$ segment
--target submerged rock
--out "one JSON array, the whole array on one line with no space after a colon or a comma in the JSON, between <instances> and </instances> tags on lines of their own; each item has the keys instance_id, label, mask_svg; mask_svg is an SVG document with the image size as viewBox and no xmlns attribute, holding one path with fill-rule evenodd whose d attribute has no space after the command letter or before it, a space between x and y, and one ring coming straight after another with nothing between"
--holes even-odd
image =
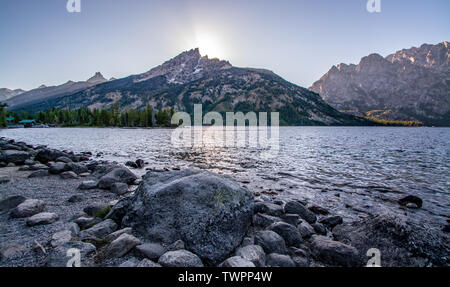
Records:
<instances>
[{"instance_id":1,"label":"submerged rock","mask_svg":"<svg viewBox=\"0 0 450 287\"><path fill-rule=\"evenodd\" d=\"M423 203L422 199L416 196L412 195L408 195L398 200L399 204L405 206L406 206L410 203L416 204L415 205L419 208L421 208Z\"/></svg>"},{"instance_id":2,"label":"submerged rock","mask_svg":"<svg viewBox=\"0 0 450 287\"><path fill-rule=\"evenodd\" d=\"M191 169L181 171L173 171L158 173L148 173L133 197L121 200L112 210L107 218L114 218L124 226L129 226L145 238L155 242L169 244L180 239L184 241L187 249L198 255L209 264L216 265L224 260L241 242L250 224L253 211L253 194L228 177L209 172Z\"/></svg>"}]
</instances>

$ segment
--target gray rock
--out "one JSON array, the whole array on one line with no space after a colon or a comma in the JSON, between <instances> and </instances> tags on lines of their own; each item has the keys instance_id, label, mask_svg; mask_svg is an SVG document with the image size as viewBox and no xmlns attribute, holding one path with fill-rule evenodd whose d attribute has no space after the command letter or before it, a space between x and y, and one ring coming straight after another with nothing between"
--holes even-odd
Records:
<instances>
[{"instance_id":1,"label":"gray rock","mask_svg":"<svg viewBox=\"0 0 450 287\"><path fill-rule=\"evenodd\" d=\"M8 259L20 256L25 252L27 251L27 247L24 245L22 245L15 243L9 245L1 247L0 250L0 260L3 259Z\"/></svg>"},{"instance_id":2,"label":"gray rock","mask_svg":"<svg viewBox=\"0 0 450 287\"><path fill-rule=\"evenodd\" d=\"M128 253L133 248L141 243L140 240L130 234L124 233L116 239L109 244L106 248L104 252L104 257L107 258L116 258L121 257Z\"/></svg>"},{"instance_id":3,"label":"gray rock","mask_svg":"<svg viewBox=\"0 0 450 287\"><path fill-rule=\"evenodd\" d=\"M285 254L286 252L286 245L284 239L279 235L273 231L267 230L263 231L260 231L255 234L255 244L259 245L263 248L265 252L269 254L272 253L276 253Z\"/></svg>"},{"instance_id":4,"label":"gray rock","mask_svg":"<svg viewBox=\"0 0 450 287\"><path fill-rule=\"evenodd\" d=\"M103 220L99 218L86 217L82 216L75 219L74 222L75 223L79 226L81 230L94 226L94 225L99 223Z\"/></svg>"},{"instance_id":5,"label":"gray rock","mask_svg":"<svg viewBox=\"0 0 450 287\"><path fill-rule=\"evenodd\" d=\"M0 213L8 211L22 203L26 200L26 198L22 196L18 195L13 195L15 196L11 196L5 199L0 201Z\"/></svg>"},{"instance_id":6,"label":"gray rock","mask_svg":"<svg viewBox=\"0 0 450 287\"><path fill-rule=\"evenodd\" d=\"M301 245L303 241L302 239L302 235L296 227L287 223L283 222L278 222L269 226L268 229L273 231L280 235L285 241L288 246L297 246Z\"/></svg>"},{"instance_id":7,"label":"gray rock","mask_svg":"<svg viewBox=\"0 0 450 287\"><path fill-rule=\"evenodd\" d=\"M110 242L114 241L116 239L121 236L121 235L126 233L127 234L132 234L132 229L130 228L124 228L119 230L118 230L106 236L105 239L106 240Z\"/></svg>"},{"instance_id":8,"label":"gray rock","mask_svg":"<svg viewBox=\"0 0 450 287\"><path fill-rule=\"evenodd\" d=\"M297 214L283 214L281 217L282 220L287 223L292 225L297 226L300 218L301 217Z\"/></svg>"},{"instance_id":9,"label":"gray rock","mask_svg":"<svg viewBox=\"0 0 450 287\"><path fill-rule=\"evenodd\" d=\"M3 150L2 152L1 150L0 160L7 163L22 164L28 159L30 158L30 156L27 152L15 150Z\"/></svg>"},{"instance_id":10,"label":"gray rock","mask_svg":"<svg viewBox=\"0 0 450 287\"><path fill-rule=\"evenodd\" d=\"M109 219L107 219L97 224L88 229L80 231L79 237L83 240L85 239L96 238L104 238L108 235L115 231L117 228L117 224L113 221Z\"/></svg>"},{"instance_id":11,"label":"gray rock","mask_svg":"<svg viewBox=\"0 0 450 287\"><path fill-rule=\"evenodd\" d=\"M272 253L267 256L267 266L274 267L296 267L296 266L294 262L289 256L281 254L273 253Z\"/></svg>"},{"instance_id":12,"label":"gray rock","mask_svg":"<svg viewBox=\"0 0 450 287\"><path fill-rule=\"evenodd\" d=\"M81 262L80 266L85 267L91 265L89 260L89 256L94 254L96 250L95 246L89 243L80 242L76 241L71 241L52 249L50 253L48 262L46 266L53 267L69 267L71 262L70 259L76 255L71 254L70 251L74 251L79 250Z\"/></svg>"},{"instance_id":13,"label":"gray rock","mask_svg":"<svg viewBox=\"0 0 450 287\"><path fill-rule=\"evenodd\" d=\"M280 218L264 214L258 213L253 216L253 225L258 227L265 228L266 228L272 224L277 222L281 222L282 221Z\"/></svg>"},{"instance_id":14,"label":"gray rock","mask_svg":"<svg viewBox=\"0 0 450 287\"><path fill-rule=\"evenodd\" d=\"M91 216L93 216L106 210L110 205L106 203L92 203L85 207L83 210L85 213Z\"/></svg>"},{"instance_id":15,"label":"gray rock","mask_svg":"<svg viewBox=\"0 0 450 287\"><path fill-rule=\"evenodd\" d=\"M60 177L64 179L77 179L78 177L79 176L75 173L71 171L68 171L60 173Z\"/></svg>"},{"instance_id":16,"label":"gray rock","mask_svg":"<svg viewBox=\"0 0 450 287\"><path fill-rule=\"evenodd\" d=\"M137 176L130 171L130 170L125 167L117 167L105 175L101 177L98 183L98 187L102 189L110 189L113 184L118 182L130 184L134 182L137 178Z\"/></svg>"},{"instance_id":17,"label":"gray rock","mask_svg":"<svg viewBox=\"0 0 450 287\"><path fill-rule=\"evenodd\" d=\"M316 205L312 205L308 207L308 209L316 214L323 215L328 215L329 213L330 212L326 209L320 206Z\"/></svg>"},{"instance_id":18,"label":"gray rock","mask_svg":"<svg viewBox=\"0 0 450 287\"><path fill-rule=\"evenodd\" d=\"M49 176L49 172L46 170L38 170L28 175L28 178L37 178Z\"/></svg>"},{"instance_id":19,"label":"gray rock","mask_svg":"<svg viewBox=\"0 0 450 287\"><path fill-rule=\"evenodd\" d=\"M88 172L83 172L85 173L80 173L79 176L82 177L88 177L92 174Z\"/></svg>"},{"instance_id":20,"label":"gray rock","mask_svg":"<svg viewBox=\"0 0 450 287\"><path fill-rule=\"evenodd\" d=\"M150 260L146 258L139 262L139 265L138 263L137 267L142 268L147 268L162 267L161 265Z\"/></svg>"},{"instance_id":21,"label":"gray rock","mask_svg":"<svg viewBox=\"0 0 450 287\"><path fill-rule=\"evenodd\" d=\"M24 165L31 166L35 165L36 163L34 160L28 159L24 161Z\"/></svg>"},{"instance_id":22,"label":"gray rock","mask_svg":"<svg viewBox=\"0 0 450 287\"><path fill-rule=\"evenodd\" d=\"M28 218L27 218L26 222L27 226L45 225L54 223L55 222L59 220L59 216L57 214L53 213L46 212L42 212L34 215Z\"/></svg>"},{"instance_id":23,"label":"gray rock","mask_svg":"<svg viewBox=\"0 0 450 287\"><path fill-rule=\"evenodd\" d=\"M291 257L291 258L294 263L296 267L309 267L309 260L305 257L297 256L293 256L295 257Z\"/></svg>"},{"instance_id":24,"label":"gray rock","mask_svg":"<svg viewBox=\"0 0 450 287\"><path fill-rule=\"evenodd\" d=\"M316 233L320 234L321 235L326 235L327 233L326 227L323 224L319 223L315 222L317 223L315 223L311 225Z\"/></svg>"},{"instance_id":25,"label":"gray rock","mask_svg":"<svg viewBox=\"0 0 450 287\"><path fill-rule=\"evenodd\" d=\"M124 183L114 183L111 187L111 192L112 192L118 195L123 195L127 193L128 191L128 184Z\"/></svg>"},{"instance_id":26,"label":"gray rock","mask_svg":"<svg viewBox=\"0 0 450 287\"><path fill-rule=\"evenodd\" d=\"M204 266L200 258L196 255L186 250L178 250L174 251L171 251L167 252L160 257L158 261L159 264L166 267L202 267Z\"/></svg>"},{"instance_id":27,"label":"gray rock","mask_svg":"<svg viewBox=\"0 0 450 287\"><path fill-rule=\"evenodd\" d=\"M30 166L27 167L27 170L32 171L44 170L48 170L49 168L49 167L43 164L39 164L41 163Z\"/></svg>"},{"instance_id":28,"label":"gray rock","mask_svg":"<svg viewBox=\"0 0 450 287\"><path fill-rule=\"evenodd\" d=\"M69 158L64 156L63 156L59 157L54 161L58 162L69 163L73 161Z\"/></svg>"},{"instance_id":29,"label":"gray rock","mask_svg":"<svg viewBox=\"0 0 450 287\"><path fill-rule=\"evenodd\" d=\"M51 244L52 247L54 248L61 245L71 241L72 237L72 232L69 230L63 230L52 235Z\"/></svg>"},{"instance_id":30,"label":"gray rock","mask_svg":"<svg viewBox=\"0 0 450 287\"><path fill-rule=\"evenodd\" d=\"M13 218L20 218L29 217L41 212L45 210L45 204L42 200L32 199L26 199L26 200L11 210L10 216Z\"/></svg>"},{"instance_id":31,"label":"gray rock","mask_svg":"<svg viewBox=\"0 0 450 287\"><path fill-rule=\"evenodd\" d=\"M66 164L66 168L71 171L79 175L83 173L89 172L88 168L84 165L85 164L71 162Z\"/></svg>"},{"instance_id":32,"label":"gray rock","mask_svg":"<svg viewBox=\"0 0 450 287\"><path fill-rule=\"evenodd\" d=\"M333 229L336 225L344 223L342 217L338 216L329 216L327 217L321 218L319 221L319 223L321 223L328 227L329 229Z\"/></svg>"},{"instance_id":33,"label":"gray rock","mask_svg":"<svg viewBox=\"0 0 450 287\"><path fill-rule=\"evenodd\" d=\"M51 164L48 171L52 174L59 174L61 173L69 170L66 163L59 162Z\"/></svg>"},{"instance_id":34,"label":"gray rock","mask_svg":"<svg viewBox=\"0 0 450 287\"><path fill-rule=\"evenodd\" d=\"M134 267L138 267L136 266L140 263L139 262L136 258L132 258L128 260L119 265L119 267L129 268Z\"/></svg>"},{"instance_id":35,"label":"gray rock","mask_svg":"<svg viewBox=\"0 0 450 287\"><path fill-rule=\"evenodd\" d=\"M334 241L326 237L322 236L313 236L311 248L313 257L321 262L335 266L355 267L360 265L360 260L358 251L353 247L349 245L336 241Z\"/></svg>"},{"instance_id":36,"label":"gray rock","mask_svg":"<svg viewBox=\"0 0 450 287\"><path fill-rule=\"evenodd\" d=\"M53 150L45 148L43 148L38 151L35 157L35 160L45 164L49 162L54 161L58 158L63 156L67 156L67 154L63 152L57 150Z\"/></svg>"},{"instance_id":37,"label":"gray rock","mask_svg":"<svg viewBox=\"0 0 450 287\"><path fill-rule=\"evenodd\" d=\"M239 256L249 261L253 262L254 265L258 267L263 267L265 266L266 256L262 247L258 245L248 245L237 249L236 254L236 256Z\"/></svg>"},{"instance_id":38,"label":"gray rock","mask_svg":"<svg viewBox=\"0 0 450 287\"><path fill-rule=\"evenodd\" d=\"M302 237L306 239L310 238L315 232L314 228L311 225L306 222L302 222L298 227L298 230Z\"/></svg>"},{"instance_id":39,"label":"gray rock","mask_svg":"<svg viewBox=\"0 0 450 287\"><path fill-rule=\"evenodd\" d=\"M219 265L222 267L230 268L247 267L255 267L255 264L252 262L243 258L240 256L234 256L227 259L222 263Z\"/></svg>"},{"instance_id":40,"label":"gray rock","mask_svg":"<svg viewBox=\"0 0 450 287\"><path fill-rule=\"evenodd\" d=\"M144 178L135 195L119 202L113 209L108 217L113 216L117 208L119 214L125 214L121 222L123 226L129 226L148 240L168 244L180 239L184 241L187 249L195 253L209 264L216 265L225 259L241 242L251 222L251 216L253 212L253 195L230 178L205 171L189 169L181 171L173 171L158 173L148 173ZM117 220L120 216L114 216Z\"/></svg>"},{"instance_id":41,"label":"gray rock","mask_svg":"<svg viewBox=\"0 0 450 287\"><path fill-rule=\"evenodd\" d=\"M154 260L156 260L163 255L166 251L164 247L160 244L156 243L147 243L140 245L136 246L136 250L149 259Z\"/></svg>"},{"instance_id":42,"label":"gray rock","mask_svg":"<svg viewBox=\"0 0 450 287\"><path fill-rule=\"evenodd\" d=\"M92 180L88 180L90 181L83 181L78 187L78 189L83 190L88 190L97 188L97 182Z\"/></svg>"},{"instance_id":43,"label":"gray rock","mask_svg":"<svg viewBox=\"0 0 450 287\"><path fill-rule=\"evenodd\" d=\"M269 202L259 202L254 205L254 213L261 213L273 216L281 216L284 212L283 208L279 205L274 204Z\"/></svg>"},{"instance_id":44,"label":"gray rock","mask_svg":"<svg viewBox=\"0 0 450 287\"><path fill-rule=\"evenodd\" d=\"M316 221L316 217L314 213L313 213L300 203L296 201L289 201L291 202L287 202L284 208L286 214L287 213L294 214L298 214L301 218L305 220L309 223L311 224L315 222Z\"/></svg>"}]
</instances>

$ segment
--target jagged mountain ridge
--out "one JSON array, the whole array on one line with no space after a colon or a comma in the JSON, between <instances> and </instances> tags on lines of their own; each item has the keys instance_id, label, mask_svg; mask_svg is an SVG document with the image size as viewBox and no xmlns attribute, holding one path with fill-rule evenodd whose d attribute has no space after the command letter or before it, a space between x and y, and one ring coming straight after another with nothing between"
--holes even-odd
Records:
<instances>
[{"instance_id":1,"label":"jagged mountain ridge","mask_svg":"<svg viewBox=\"0 0 450 287\"><path fill-rule=\"evenodd\" d=\"M101 83L108 82L99 71L94 76L85 81L73 82L75 81L69 81L61 85L55 86L50 86L42 85L35 89L20 94L10 98L5 101L12 110L29 110L33 105L45 103L54 99L54 98L72 94L76 92Z\"/></svg>"},{"instance_id":2,"label":"jagged mountain ridge","mask_svg":"<svg viewBox=\"0 0 450 287\"><path fill-rule=\"evenodd\" d=\"M240 111L244 112L253 111L276 111L280 112L281 123L291 125L362 125L371 123L365 120L352 116L340 113L324 102L317 94L288 82L270 71L261 69L241 68L234 67L228 62L201 56L198 48L185 52L157 67L145 73L111 81L99 84L68 95L58 96L38 103L34 103L23 108L33 112L54 107L72 109L83 107L96 108L108 108L117 101L123 109L135 108L140 109L149 104L153 109L170 108L181 111L192 112L194 103L203 103L203 112L214 111L224 112L229 111Z\"/></svg>"},{"instance_id":3,"label":"jagged mountain ridge","mask_svg":"<svg viewBox=\"0 0 450 287\"><path fill-rule=\"evenodd\" d=\"M449 52L450 48L447 41L436 45L429 45L425 44L418 48L404 49L384 58L377 54L372 54L361 59L359 65L349 64L351 65L341 64L334 66L319 80L312 85L311 90L320 94L325 101L337 109L356 113L369 114L367 113L378 114L372 111L378 111L382 119L399 120L412 120L421 121L428 125L445 126L450 126L450 77Z\"/></svg>"}]
</instances>

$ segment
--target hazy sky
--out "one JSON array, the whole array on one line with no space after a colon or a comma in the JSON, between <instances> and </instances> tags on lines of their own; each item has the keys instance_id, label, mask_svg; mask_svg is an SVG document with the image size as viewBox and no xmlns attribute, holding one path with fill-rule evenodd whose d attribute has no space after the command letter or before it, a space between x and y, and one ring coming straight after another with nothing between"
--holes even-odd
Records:
<instances>
[{"instance_id":1,"label":"hazy sky","mask_svg":"<svg viewBox=\"0 0 450 287\"><path fill-rule=\"evenodd\" d=\"M179 0L81 0L81 13L68 13L66 9L67 0L0 0L0 87L31 89L43 84L50 85L61 84L69 80L85 80L100 70L105 77L121 77L144 72L184 51L199 46L201 53L229 60L234 66L265 68L272 70L289 81L307 87L329 70L332 65L340 63L358 63L361 57L375 52L385 56L400 49L427 43L434 44L450 39L450 0L381 0L382 13L369 13L366 9L367 0L270 0L183 1Z\"/></svg>"}]
</instances>

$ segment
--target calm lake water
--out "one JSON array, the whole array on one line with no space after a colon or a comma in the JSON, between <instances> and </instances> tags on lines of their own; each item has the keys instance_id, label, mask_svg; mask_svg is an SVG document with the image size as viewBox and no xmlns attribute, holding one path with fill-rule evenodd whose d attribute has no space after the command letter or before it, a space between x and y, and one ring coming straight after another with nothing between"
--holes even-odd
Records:
<instances>
[{"instance_id":1,"label":"calm lake water","mask_svg":"<svg viewBox=\"0 0 450 287\"><path fill-rule=\"evenodd\" d=\"M293 197L321 205L344 217L345 220L352 220L372 214L384 212L405 213L413 220L436 227L443 225L450 216L450 128L333 127L281 127L280 132L280 149L276 158L262 159L259 155L262 150L255 148L226 148L222 147L194 148L174 148L170 140L172 129L93 129L89 128L73 129L23 129L1 130L0 136L6 137L36 145L42 144L54 148L72 150L77 152L90 151L95 155L102 152L100 159L112 160L123 163L126 161L141 158L148 162L148 167L153 169L196 167L230 175L253 191L261 191L268 194L275 192L282 198L289 198ZM408 194L415 194L424 200L424 207L419 210L405 210L396 203L397 199Z\"/></svg>"}]
</instances>

